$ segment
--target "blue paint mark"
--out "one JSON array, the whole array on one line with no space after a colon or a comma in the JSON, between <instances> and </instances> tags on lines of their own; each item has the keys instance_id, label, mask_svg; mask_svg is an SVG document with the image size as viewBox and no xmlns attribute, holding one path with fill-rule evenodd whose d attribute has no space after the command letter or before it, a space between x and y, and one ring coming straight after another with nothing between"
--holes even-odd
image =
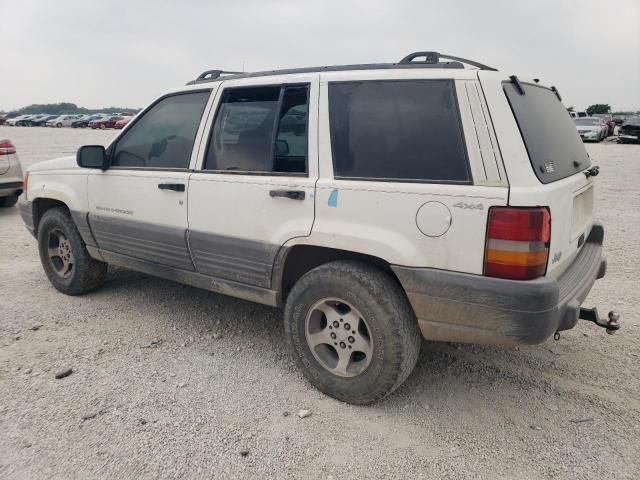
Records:
<instances>
[{"instance_id":1,"label":"blue paint mark","mask_svg":"<svg viewBox=\"0 0 640 480\"><path fill-rule=\"evenodd\" d=\"M335 189L330 193L330 195L328 201L328 206L331 207L337 208L339 190Z\"/></svg>"}]
</instances>

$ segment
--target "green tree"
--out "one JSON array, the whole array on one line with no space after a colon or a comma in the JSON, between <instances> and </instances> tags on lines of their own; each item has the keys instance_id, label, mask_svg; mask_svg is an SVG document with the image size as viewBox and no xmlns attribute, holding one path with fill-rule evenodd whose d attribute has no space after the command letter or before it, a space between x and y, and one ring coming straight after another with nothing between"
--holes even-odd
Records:
<instances>
[{"instance_id":1,"label":"green tree","mask_svg":"<svg viewBox=\"0 0 640 480\"><path fill-rule=\"evenodd\" d=\"M587 114L591 116L594 114L606 114L610 113L611 109L610 105L608 104L596 104L589 106L586 110Z\"/></svg>"}]
</instances>

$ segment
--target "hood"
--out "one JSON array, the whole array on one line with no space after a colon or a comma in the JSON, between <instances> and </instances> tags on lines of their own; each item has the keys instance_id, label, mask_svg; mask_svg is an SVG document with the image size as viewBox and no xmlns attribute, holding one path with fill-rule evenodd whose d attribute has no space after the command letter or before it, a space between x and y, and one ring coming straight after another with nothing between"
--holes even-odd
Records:
<instances>
[{"instance_id":1,"label":"hood","mask_svg":"<svg viewBox=\"0 0 640 480\"><path fill-rule=\"evenodd\" d=\"M55 159L37 163L33 165L29 168L29 172L60 170L78 169L77 161L75 156L68 156Z\"/></svg>"},{"instance_id":2,"label":"hood","mask_svg":"<svg viewBox=\"0 0 640 480\"><path fill-rule=\"evenodd\" d=\"M578 131L600 131L601 127L602 126L596 125L577 125L576 127Z\"/></svg>"}]
</instances>

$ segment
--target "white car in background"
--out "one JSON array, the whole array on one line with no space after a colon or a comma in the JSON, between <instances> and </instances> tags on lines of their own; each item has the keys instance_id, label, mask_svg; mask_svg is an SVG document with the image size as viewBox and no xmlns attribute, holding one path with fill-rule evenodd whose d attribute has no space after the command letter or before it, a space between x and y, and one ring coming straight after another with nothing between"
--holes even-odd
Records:
<instances>
[{"instance_id":1,"label":"white car in background","mask_svg":"<svg viewBox=\"0 0 640 480\"><path fill-rule=\"evenodd\" d=\"M600 117L586 117L584 118L575 118L574 121L578 132L583 141L592 141L599 142L608 137L608 125L604 119Z\"/></svg>"},{"instance_id":2,"label":"white car in background","mask_svg":"<svg viewBox=\"0 0 640 480\"><path fill-rule=\"evenodd\" d=\"M72 122L76 120L80 116L76 115L61 115L54 119L47 122L47 126L54 127L70 127Z\"/></svg>"},{"instance_id":3,"label":"white car in background","mask_svg":"<svg viewBox=\"0 0 640 480\"><path fill-rule=\"evenodd\" d=\"M17 126L23 121L28 119L33 115L21 115L16 117L12 118L6 120L5 125L10 126Z\"/></svg>"}]
</instances>

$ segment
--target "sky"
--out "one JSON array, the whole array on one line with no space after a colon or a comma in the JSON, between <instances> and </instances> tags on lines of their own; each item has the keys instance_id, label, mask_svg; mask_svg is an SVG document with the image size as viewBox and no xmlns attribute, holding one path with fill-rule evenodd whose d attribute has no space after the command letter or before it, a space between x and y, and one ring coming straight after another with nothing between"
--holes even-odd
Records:
<instances>
[{"instance_id":1,"label":"sky","mask_svg":"<svg viewBox=\"0 0 640 480\"><path fill-rule=\"evenodd\" d=\"M9 110L35 103L72 102L92 109L109 106L142 107L168 89L185 84L206 69L252 70L359 63L395 62L412 51L429 50L469 58L498 68L507 75L540 78L543 83L557 86L565 105L583 109L593 103L608 103L616 110L640 109L640 0L414 0L178 0L0 0L0 110Z\"/></svg>"}]
</instances>

